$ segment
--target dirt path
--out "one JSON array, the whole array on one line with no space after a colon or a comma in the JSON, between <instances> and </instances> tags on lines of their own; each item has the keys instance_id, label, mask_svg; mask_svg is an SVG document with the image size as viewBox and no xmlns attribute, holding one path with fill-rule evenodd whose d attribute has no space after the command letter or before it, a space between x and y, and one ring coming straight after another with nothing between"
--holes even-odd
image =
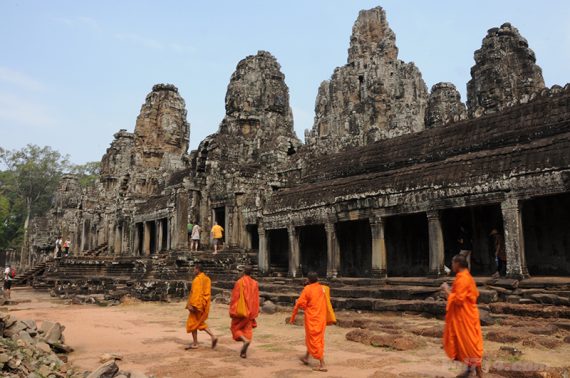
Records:
<instances>
[{"instance_id":1,"label":"dirt path","mask_svg":"<svg viewBox=\"0 0 570 378\"><path fill-rule=\"evenodd\" d=\"M325 356L329 370L327 374L313 372L299 363L298 358L304 351L304 336L302 327L285 325L286 312L260 316L248 360L242 360L238 355L240 344L233 341L230 336L227 306L213 303L209 326L221 337L217 350L210 350L208 336L200 332L201 349L191 351L183 350L190 338L184 331L186 315L183 303L134 303L111 307L101 307L94 305L70 305L61 300L50 298L48 294L35 292L27 289L17 289L14 293L14 298L31 300L9 308L17 318L58 321L64 325L66 342L76 350L70 356L70 361L83 369L94 369L99 363L99 356L104 353L120 353L125 359L119 364L122 369L141 372L159 377L186 377L190 376L207 377L301 377L307 374L326 377L453 377L459 372L458 367L447 360L437 338L421 337L424 347L404 352L372 347L346 340L345 336L349 329L337 327L327 327ZM427 327L441 325L441 321L414 316L390 315L370 315L380 319ZM553 366L564 363L570 349L566 346L559 351L537 350L537 357ZM500 344L490 342L485 344L486 350L497 350Z\"/></svg>"}]
</instances>

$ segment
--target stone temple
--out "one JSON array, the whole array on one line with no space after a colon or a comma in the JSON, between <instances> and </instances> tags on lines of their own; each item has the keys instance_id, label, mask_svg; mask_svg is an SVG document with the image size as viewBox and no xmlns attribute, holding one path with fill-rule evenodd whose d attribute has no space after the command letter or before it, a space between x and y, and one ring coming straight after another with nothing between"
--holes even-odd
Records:
<instances>
[{"instance_id":1,"label":"stone temple","mask_svg":"<svg viewBox=\"0 0 570 378\"><path fill-rule=\"evenodd\" d=\"M265 296L285 303L291 295L290 285L312 269L332 282L337 304L348 308L381 309L386 299L424 300L432 295L457 249L459 227L467 229L473 241L472 269L489 303L505 299L505 292L488 287L509 286L510 303L535 300L519 290L559 281L531 281L537 277L566 278L570 272L570 85L546 88L533 51L515 27L507 23L488 31L475 55L465 104L454 84L442 82L428 90L416 65L399 60L395 37L382 8L361 11L352 30L347 62L318 87L313 129L306 131L304 143L295 135L286 79L275 57L264 50L239 62L230 80L225 100L225 114L217 132L204 139L196 150L188 152L190 128L184 101L175 85L156 84L146 98L132 132L119 130L101 161L101 175L96 185L83 190L73 176L64 176L49 215L34 220L22 263L34 267L28 277L38 286L81 291L134 291L144 298L161 298L185 293L191 265L200 260L218 280L213 286L221 290L240 264L254 263ZM225 228L225 251L216 257L209 252L188 252L187 222L203 225L202 247L210 245L209 230L214 220ZM496 269L494 251L488 234L495 228L505 236L508 281L489 278ZM72 256L58 261L46 261L58 233L73 240Z\"/></svg>"}]
</instances>

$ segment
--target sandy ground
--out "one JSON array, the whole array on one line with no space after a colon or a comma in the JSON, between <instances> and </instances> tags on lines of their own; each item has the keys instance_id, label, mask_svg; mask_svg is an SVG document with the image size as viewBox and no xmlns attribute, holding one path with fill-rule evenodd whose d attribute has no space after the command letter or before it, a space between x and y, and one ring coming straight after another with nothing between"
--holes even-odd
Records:
<instances>
[{"instance_id":1,"label":"sandy ground","mask_svg":"<svg viewBox=\"0 0 570 378\"><path fill-rule=\"evenodd\" d=\"M58 299L51 298L47 293L35 292L29 289L15 289L13 295L16 300L27 300L8 309L18 319L26 319L58 321L66 327L64 334L67 343L76 350L68 356L71 362L84 369L93 369L99 365L99 356L105 353L117 353L125 357L119 364L121 369L140 372L158 377L301 377L308 375L330 377L454 377L461 369L447 360L438 339L423 337L425 344L421 349L403 352L373 347L345 340L345 336L349 329L333 326L327 328L325 356L329 373L313 372L298 361L298 357L304 353L304 327L285 325L285 319L288 313L283 312L271 315L260 315L253 343L245 360L238 357L240 345L231 339L226 305L213 304L208 323L213 331L221 338L216 350L210 349L209 337L204 333L199 334L201 345L200 349L189 351L184 350L190 339L184 328L187 313L183 302L167 303L126 303L113 307L101 307L94 305L72 305ZM570 348L565 345L557 350L539 349L525 355L553 366L562 366L570 352ZM389 314L373 314L369 316L396 322L400 321L420 326L437 326L441 321L413 315ZM491 354L499 348L499 344L486 341L485 348ZM347 317L351 313L341 313L336 315Z\"/></svg>"}]
</instances>

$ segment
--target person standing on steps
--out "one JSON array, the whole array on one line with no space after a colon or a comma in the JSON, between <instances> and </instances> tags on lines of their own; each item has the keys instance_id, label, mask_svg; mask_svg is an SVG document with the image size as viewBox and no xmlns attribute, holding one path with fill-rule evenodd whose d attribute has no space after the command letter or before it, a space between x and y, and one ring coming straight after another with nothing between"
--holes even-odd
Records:
<instances>
[{"instance_id":1,"label":"person standing on steps","mask_svg":"<svg viewBox=\"0 0 570 378\"><path fill-rule=\"evenodd\" d=\"M71 240L68 238L66 238L66 240L63 244L64 255L65 257L69 256L69 253L71 245Z\"/></svg>"},{"instance_id":2,"label":"person standing on steps","mask_svg":"<svg viewBox=\"0 0 570 378\"><path fill-rule=\"evenodd\" d=\"M212 254L217 255L219 248L221 251L222 247L222 242L224 229L215 221L213 226L211 230L211 238L213 242L214 248L214 253Z\"/></svg>"},{"instance_id":3,"label":"person standing on steps","mask_svg":"<svg viewBox=\"0 0 570 378\"><path fill-rule=\"evenodd\" d=\"M61 236L58 236L55 242L54 257L54 258L58 258L61 257L62 247L63 241Z\"/></svg>"},{"instance_id":4,"label":"person standing on steps","mask_svg":"<svg viewBox=\"0 0 570 378\"><path fill-rule=\"evenodd\" d=\"M491 231L490 235L492 239L494 248L497 266L497 271L493 274L493 278L503 277L506 275L507 261L506 251L505 246L505 242L502 234L498 232L499 231L495 228Z\"/></svg>"},{"instance_id":5,"label":"person standing on steps","mask_svg":"<svg viewBox=\"0 0 570 378\"><path fill-rule=\"evenodd\" d=\"M216 347L218 339L209 328L206 322L208 318L211 302L211 281L209 277L203 273L200 263L194 266L194 273L195 277L192 282L191 288L186 307L189 312L186 324L186 332L192 334L193 343L185 349L188 350L198 348L198 330L206 332L211 338L211 345L212 349Z\"/></svg>"},{"instance_id":6,"label":"person standing on steps","mask_svg":"<svg viewBox=\"0 0 570 378\"><path fill-rule=\"evenodd\" d=\"M192 244L191 238L193 227L194 225L190 222L188 223L187 224L187 235L188 243L191 250Z\"/></svg>"},{"instance_id":7,"label":"person standing on steps","mask_svg":"<svg viewBox=\"0 0 570 378\"><path fill-rule=\"evenodd\" d=\"M447 356L453 360L463 363L467 366L467 370L457 377L470 377L474 368L478 377L482 376L483 339L480 322L480 317L477 302L479 295L475 282L468 269L468 263L465 256L458 254L452 260L452 268L456 275L451 290L445 281L441 287L447 297L447 301L443 345Z\"/></svg>"},{"instance_id":8,"label":"person standing on steps","mask_svg":"<svg viewBox=\"0 0 570 378\"><path fill-rule=\"evenodd\" d=\"M191 235L191 251L198 251L200 242L201 232L201 226L198 224L194 224Z\"/></svg>"},{"instance_id":9,"label":"person standing on steps","mask_svg":"<svg viewBox=\"0 0 570 378\"><path fill-rule=\"evenodd\" d=\"M258 283L255 279L251 278L252 270L252 266L245 266L242 277L237 280L232 291L229 312L231 320L231 330L234 341L240 341L243 343L240 353L240 358L247 358L247 351L251 343L253 335L253 329L257 327L256 319L259 314L259 290Z\"/></svg>"}]
</instances>

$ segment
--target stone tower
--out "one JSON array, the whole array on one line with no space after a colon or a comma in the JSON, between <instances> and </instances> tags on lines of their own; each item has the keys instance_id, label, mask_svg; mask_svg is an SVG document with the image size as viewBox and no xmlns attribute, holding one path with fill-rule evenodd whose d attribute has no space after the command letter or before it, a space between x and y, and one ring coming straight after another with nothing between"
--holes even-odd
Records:
<instances>
[{"instance_id":1,"label":"stone tower","mask_svg":"<svg viewBox=\"0 0 570 378\"><path fill-rule=\"evenodd\" d=\"M472 79L467 83L467 105L470 117L477 117L483 114L497 112L521 100L526 101L533 92L538 92L545 87L541 68L537 65L534 52L529 48L527 40L521 36L518 29L506 22L499 28L489 29L487 34L483 40L481 48L474 53L475 64L471 70Z\"/></svg>"},{"instance_id":2,"label":"stone tower","mask_svg":"<svg viewBox=\"0 0 570 378\"><path fill-rule=\"evenodd\" d=\"M156 84L147 96L136 121L134 136L135 166L142 168L161 168L169 171L183 167L182 158L187 152L189 140L190 127L186 119L185 103L175 86L168 84Z\"/></svg>"},{"instance_id":3,"label":"stone tower","mask_svg":"<svg viewBox=\"0 0 570 378\"><path fill-rule=\"evenodd\" d=\"M232 138L237 160L271 162L282 159L290 148L297 148L299 142L294 132L292 112L289 103L289 90L285 82L285 77L278 62L273 55L265 51L260 51L255 55L249 56L239 62L230 80L225 99L226 114L221 124L219 133L221 137L228 136Z\"/></svg>"},{"instance_id":4,"label":"stone tower","mask_svg":"<svg viewBox=\"0 0 570 378\"><path fill-rule=\"evenodd\" d=\"M365 145L378 140L423 130L428 95L426 86L419 71L413 63L406 63L398 59L398 52L394 33L389 27L384 10L378 7L370 10L361 11L353 27L348 54L348 61L346 65L335 69L331 79L322 83L319 88L315 106L315 118L313 130L306 134L308 144L320 146L324 151L338 151L349 147Z\"/></svg>"},{"instance_id":5,"label":"stone tower","mask_svg":"<svg viewBox=\"0 0 570 378\"><path fill-rule=\"evenodd\" d=\"M460 94L452 83L437 83L432 87L428 102L425 123L427 128L435 127L455 122L466 119L467 115L466 107L461 101Z\"/></svg>"}]
</instances>

